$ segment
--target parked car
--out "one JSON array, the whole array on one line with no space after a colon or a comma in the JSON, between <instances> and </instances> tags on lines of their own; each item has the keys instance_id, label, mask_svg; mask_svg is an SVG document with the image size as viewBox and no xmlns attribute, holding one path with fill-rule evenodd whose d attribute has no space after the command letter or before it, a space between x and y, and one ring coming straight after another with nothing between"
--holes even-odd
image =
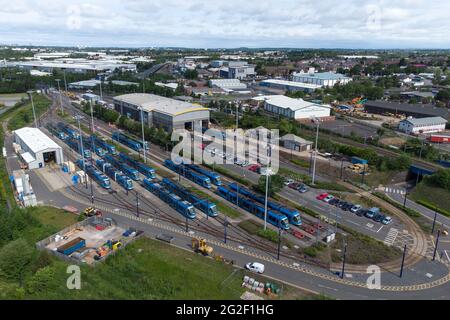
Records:
<instances>
[{"instance_id":1,"label":"parked car","mask_svg":"<svg viewBox=\"0 0 450 320\"><path fill-rule=\"evenodd\" d=\"M355 205L351 208L350 209L351 212L355 213L361 209L362 207L363 206L356 204L358 205Z\"/></svg>"},{"instance_id":2,"label":"parked car","mask_svg":"<svg viewBox=\"0 0 450 320\"><path fill-rule=\"evenodd\" d=\"M253 172L257 172L257 174L260 170L260 166L256 164L254 164L250 166L249 165L248 170L249 170Z\"/></svg>"},{"instance_id":3,"label":"parked car","mask_svg":"<svg viewBox=\"0 0 450 320\"><path fill-rule=\"evenodd\" d=\"M378 213L377 215L376 213L372 219L376 222L380 222L386 217L382 214Z\"/></svg>"},{"instance_id":4,"label":"parked car","mask_svg":"<svg viewBox=\"0 0 450 320\"><path fill-rule=\"evenodd\" d=\"M371 219L377 214L380 212L380 209L376 207L375 207L368 209L368 210L365 214L366 217Z\"/></svg>"},{"instance_id":5,"label":"parked car","mask_svg":"<svg viewBox=\"0 0 450 320\"><path fill-rule=\"evenodd\" d=\"M347 203L343 205L341 209L345 211L349 211L354 205L353 203L347 202Z\"/></svg>"},{"instance_id":6,"label":"parked car","mask_svg":"<svg viewBox=\"0 0 450 320\"><path fill-rule=\"evenodd\" d=\"M343 200L341 200L338 204L337 206L342 209L347 205L349 204L345 201Z\"/></svg>"},{"instance_id":7,"label":"parked car","mask_svg":"<svg viewBox=\"0 0 450 320\"><path fill-rule=\"evenodd\" d=\"M265 268L266 267L262 264L257 262L253 262L251 263L247 263L245 266L245 268L253 272L255 272L261 274L264 272Z\"/></svg>"},{"instance_id":8,"label":"parked car","mask_svg":"<svg viewBox=\"0 0 450 320\"><path fill-rule=\"evenodd\" d=\"M307 186L303 184L301 184L297 189L300 193L304 193L308 191L309 190Z\"/></svg>"},{"instance_id":9,"label":"parked car","mask_svg":"<svg viewBox=\"0 0 450 320\"><path fill-rule=\"evenodd\" d=\"M334 196L333 195L329 195L322 200L327 203L333 199L334 199Z\"/></svg>"},{"instance_id":10,"label":"parked car","mask_svg":"<svg viewBox=\"0 0 450 320\"><path fill-rule=\"evenodd\" d=\"M292 189L297 190L297 188L301 185L298 183L295 182L288 184L288 187Z\"/></svg>"},{"instance_id":11,"label":"parked car","mask_svg":"<svg viewBox=\"0 0 450 320\"><path fill-rule=\"evenodd\" d=\"M333 204L337 207L339 207L344 203L346 202L343 200L338 199L338 201Z\"/></svg>"},{"instance_id":12,"label":"parked car","mask_svg":"<svg viewBox=\"0 0 450 320\"><path fill-rule=\"evenodd\" d=\"M388 216L385 216L381 221L382 224L387 225L391 223L392 223L393 219L392 221L392 217Z\"/></svg>"},{"instance_id":13,"label":"parked car","mask_svg":"<svg viewBox=\"0 0 450 320\"><path fill-rule=\"evenodd\" d=\"M331 199L328 203L328 204L332 205L336 205L340 200L336 198Z\"/></svg>"},{"instance_id":14,"label":"parked car","mask_svg":"<svg viewBox=\"0 0 450 320\"><path fill-rule=\"evenodd\" d=\"M319 194L316 198L317 200L321 200L325 199L328 195L328 193L323 193Z\"/></svg>"},{"instance_id":15,"label":"parked car","mask_svg":"<svg viewBox=\"0 0 450 320\"><path fill-rule=\"evenodd\" d=\"M294 180L292 179L286 179L284 183L285 186L289 186L290 184L294 183Z\"/></svg>"},{"instance_id":16,"label":"parked car","mask_svg":"<svg viewBox=\"0 0 450 320\"><path fill-rule=\"evenodd\" d=\"M358 216L362 216L366 214L365 213L367 212L367 210L362 208L356 212L354 213Z\"/></svg>"}]
</instances>

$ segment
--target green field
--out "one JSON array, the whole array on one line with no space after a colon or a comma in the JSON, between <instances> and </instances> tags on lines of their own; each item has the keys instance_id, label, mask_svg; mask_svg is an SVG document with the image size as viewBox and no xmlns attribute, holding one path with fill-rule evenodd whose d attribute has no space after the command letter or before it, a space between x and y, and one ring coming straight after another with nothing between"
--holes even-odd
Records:
<instances>
[{"instance_id":1,"label":"green field","mask_svg":"<svg viewBox=\"0 0 450 320\"><path fill-rule=\"evenodd\" d=\"M423 182L421 182L415 187L413 192L409 195L414 201L423 200L438 207L447 211L450 211L450 192L444 189L430 186Z\"/></svg>"},{"instance_id":2,"label":"green field","mask_svg":"<svg viewBox=\"0 0 450 320\"><path fill-rule=\"evenodd\" d=\"M12 131L28 125L34 122L34 120L31 102L26 102L23 106L19 108L12 111L8 125L8 129ZM51 103L51 101L45 97L41 95L33 94L33 99L35 110L36 116L37 118L41 115L46 111L47 111Z\"/></svg>"},{"instance_id":3,"label":"green field","mask_svg":"<svg viewBox=\"0 0 450 320\"><path fill-rule=\"evenodd\" d=\"M65 287L68 275L66 271L68 264L34 248L34 242L53 233L60 228L73 224L77 217L58 209L47 207L40 207L29 210L31 220L36 219L33 224L21 230L22 235L27 241L29 248L33 250L33 258L25 275L22 288L16 280L4 276L0 269L0 299L7 299L161 299L238 299L244 291L241 287L244 271L219 261L146 238L141 238L105 261L95 267L81 265L81 290L70 290ZM310 299L312 295L291 287L286 287L277 282L278 286L283 287L283 294L277 298L290 299ZM0 247L1 256L3 247ZM267 281L259 276L260 280Z\"/></svg>"}]
</instances>

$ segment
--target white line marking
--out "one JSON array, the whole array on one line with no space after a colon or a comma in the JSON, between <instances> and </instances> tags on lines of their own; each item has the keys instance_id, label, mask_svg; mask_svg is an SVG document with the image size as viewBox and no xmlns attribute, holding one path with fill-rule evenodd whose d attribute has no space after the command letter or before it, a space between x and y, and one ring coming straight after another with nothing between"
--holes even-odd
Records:
<instances>
[{"instance_id":1,"label":"white line marking","mask_svg":"<svg viewBox=\"0 0 450 320\"><path fill-rule=\"evenodd\" d=\"M450 258L448 254L447 250L444 250L444 252L449 262L450 262Z\"/></svg>"},{"instance_id":2,"label":"white line marking","mask_svg":"<svg viewBox=\"0 0 450 320\"><path fill-rule=\"evenodd\" d=\"M384 226L381 226L376 232L378 233L379 232L383 229Z\"/></svg>"},{"instance_id":3,"label":"white line marking","mask_svg":"<svg viewBox=\"0 0 450 320\"><path fill-rule=\"evenodd\" d=\"M331 290L338 291L338 289L334 288L333 288L319 284L318 285L319 287L326 288Z\"/></svg>"}]
</instances>

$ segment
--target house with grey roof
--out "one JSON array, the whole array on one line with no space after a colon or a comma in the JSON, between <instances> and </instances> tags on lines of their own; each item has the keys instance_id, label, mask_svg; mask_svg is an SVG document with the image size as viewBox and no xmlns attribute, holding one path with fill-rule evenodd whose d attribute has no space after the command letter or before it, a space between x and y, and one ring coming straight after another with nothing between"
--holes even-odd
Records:
<instances>
[{"instance_id":1,"label":"house with grey roof","mask_svg":"<svg viewBox=\"0 0 450 320\"><path fill-rule=\"evenodd\" d=\"M409 117L399 122L399 130L400 130L408 134L415 134L432 133L444 131L446 126L447 120L441 117L437 117L415 118Z\"/></svg>"}]
</instances>

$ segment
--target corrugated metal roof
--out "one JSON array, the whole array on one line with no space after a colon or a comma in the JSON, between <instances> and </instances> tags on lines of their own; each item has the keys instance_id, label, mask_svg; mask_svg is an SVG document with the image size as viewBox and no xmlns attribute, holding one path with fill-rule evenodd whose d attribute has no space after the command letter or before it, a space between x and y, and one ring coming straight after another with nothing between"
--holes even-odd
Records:
<instances>
[{"instance_id":1,"label":"corrugated metal roof","mask_svg":"<svg viewBox=\"0 0 450 320\"><path fill-rule=\"evenodd\" d=\"M146 111L149 112L154 110L174 116L180 114L188 112L205 110L205 111L210 109L206 108L200 107L191 103L151 94L137 93L127 94L114 97L114 101L120 101L131 104L136 106L141 107Z\"/></svg>"},{"instance_id":2,"label":"corrugated metal roof","mask_svg":"<svg viewBox=\"0 0 450 320\"><path fill-rule=\"evenodd\" d=\"M16 135L35 153L49 149L56 149L61 147L57 144L38 128L24 127L25 128L18 129L14 131L15 135Z\"/></svg>"},{"instance_id":3,"label":"corrugated metal roof","mask_svg":"<svg viewBox=\"0 0 450 320\"><path fill-rule=\"evenodd\" d=\"M402 120L402 122L408 122L415 126L432 125L440 124L444 124L447 123L447 120L441 117L429 117L425 118L411 118Z\"/></svg>"}]
</instances>

